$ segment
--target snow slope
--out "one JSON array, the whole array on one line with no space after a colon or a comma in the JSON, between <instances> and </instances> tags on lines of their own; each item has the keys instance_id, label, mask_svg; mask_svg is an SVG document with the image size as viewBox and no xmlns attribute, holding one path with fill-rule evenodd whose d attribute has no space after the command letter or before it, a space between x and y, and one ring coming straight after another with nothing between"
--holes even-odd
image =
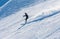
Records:
<instances>
[{"instance_id":1,"label":"snow slope","mask_svg":"<svg viewBox=\"0 0 60 39\"><path fill-rule=\"evenodd\" d=\"M36 4L40 2L40 3L45 1L43 0L29 0L31 1L27 0L9 0L8 2L1 7L0 8L0 19L1 19L10 15L13 14L18 11L25 7L31 6Z\"/></svg>"},{"instance_id":2,"label":"snow slope","mask_svg":"<svg viewBox=\"0 0 60 39\"><path fill-rule=\"evenodd\" d=\"M20 10L16 12L15 13L15 14L10 15L6 17L1 20L0 21L0 39L60 39L60 0L48 0L44 2L40 2L42 3L38 2L38 3L33 5L34 6L25 7ZM22 25L20 24L24 24L24 19L26 18L23 18L23 16L26 11L28 13L29 17L28 21L26 25Z\"/></svg>"}]
</instances>

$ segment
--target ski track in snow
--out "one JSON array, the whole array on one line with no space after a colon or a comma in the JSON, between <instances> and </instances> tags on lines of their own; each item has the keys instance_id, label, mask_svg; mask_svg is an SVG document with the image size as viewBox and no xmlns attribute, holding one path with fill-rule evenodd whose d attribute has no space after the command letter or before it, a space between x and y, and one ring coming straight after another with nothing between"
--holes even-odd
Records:
<instances>
[{"instance_id":1,"label":"ski track in snow","mask_svg":"<svg viewBox=\"0 0 60 39\"><path fill-rule=\"evenodd\" d=\"M36 0L33 0L33 1L31 0L30 3L29 0L25 1L25 0L21 0L21 3L23 4L22 2L25 2L26 4L25 6L27 6L27 7L24 7L24 5L21 6L22 7L14 5L14 6L16 6L16 7L12 8L13 6L11 6L11 8L8 7L10 6L10 2L13 5L14 4L14 2L17 2L20 0L16 1L14 0L12 1L12 0L9 2L9 4L4 5L4 7L1 8L0 6L0 12L2 12L0 13L1 16L0 17L1 20L0 20L0 39L60 39L60 0L57 0L57 1L56 0L43 0L41 1L41 0L38 0L36 1ZM24 12L27 12L30 17L28 20L27 24L24 25L21 25L21 24L24 24L24 21L23 20L25 19L22 16L24 15ZM18 8L22 8L22 10L19 10ZM7 11L5 11L6 10L6 8L9 8L9 10L7 9ZM26 2L29 2L29 4L27 4ZM10 11L11 9L13 9L12 11ZM19 5L19 3L17 3ZM3 13L2 15L1 13ZM9 13L8 15L7 13ZM22 6L23 6L23 9ZM13 10L16 9L16 10ZM40 2L42 2L40 3ZM31 4L33 4L31 5ZM46 6L44 7L44 6ZM17 7L19 7L17 8ZM42 9L40 10L40 9ZM31 2L32 1L32 2ZM35 2L36 2L36 3ZM35 4L34 3L35 3ZM30 6L29 5L30 5ZM29 7L28 7L29 6ZM7 13L6 12L7 12ZM15 12L15 13L14 13ZM11 14L10 14L11 13ZM14 14L13 13L14 13ZM37 13L37 14L36 14Z\"/></svg>"}]
</instances>

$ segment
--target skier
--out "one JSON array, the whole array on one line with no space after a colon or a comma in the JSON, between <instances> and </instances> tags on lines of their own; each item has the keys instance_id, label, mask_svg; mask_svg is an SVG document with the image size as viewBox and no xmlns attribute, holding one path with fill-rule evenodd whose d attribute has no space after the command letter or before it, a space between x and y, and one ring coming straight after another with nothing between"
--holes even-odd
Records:
<instances>
[{"instance_id":1,"label":"skier","mask_svg":"<svg viewBox=\"0 0 60 39\"><path fill-rule=\"evenodd\" d=\"M28 15L26 12L25 15L22 17L26 17L25 20L25 25L27 23Z\"/></svg>"}]
</instances>

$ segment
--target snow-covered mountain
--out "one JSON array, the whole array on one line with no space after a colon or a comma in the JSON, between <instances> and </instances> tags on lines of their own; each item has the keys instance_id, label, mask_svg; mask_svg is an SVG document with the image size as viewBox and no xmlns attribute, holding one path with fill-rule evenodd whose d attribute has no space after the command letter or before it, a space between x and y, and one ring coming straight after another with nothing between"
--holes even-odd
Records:
<instances>
[{"instance_id":1,"label":"snow-covered mountain","mask_svg":"<svg viewBox=\"0 0 60 39\"><path fill-rule=\"evenodd\" d=\"M31 2L32 0L31 1L27 0L28 1L24 0L17 0L19 1L15 0L10 0L12 1L5 6L1 8L0 9L0 16L1 14L0 19L1 19L0 22L0 39L60 39L60 0L33 0L32 4ZM27 20L27 24L23 25L21 24L24 24L25 21L24 20L25 18L23 16L25 12L28 13L29 17L28 22ZM24 4L24 5L23 5L20 7L19 4L21 5L22 4ZM24 3L22 2L26 2ZM14 5L15 4L17 5ZM26 6L25 3L26 5L27 4Z\"/></svg>"}]
</instances>

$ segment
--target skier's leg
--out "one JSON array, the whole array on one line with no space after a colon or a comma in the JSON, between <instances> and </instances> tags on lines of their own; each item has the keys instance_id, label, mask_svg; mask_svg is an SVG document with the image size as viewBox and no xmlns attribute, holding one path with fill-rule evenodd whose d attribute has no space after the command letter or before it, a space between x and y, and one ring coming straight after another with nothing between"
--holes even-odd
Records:
<instances>
[{"instance_id":1,"label":"skier's leg","mask_svg":"<svg viewBox=\"0 0 60 39\"><path fill-rule=\"evenodd\" d=\"M27 19L25 19L25 25L27 23Z\"/></svg>"}]
</instances>

